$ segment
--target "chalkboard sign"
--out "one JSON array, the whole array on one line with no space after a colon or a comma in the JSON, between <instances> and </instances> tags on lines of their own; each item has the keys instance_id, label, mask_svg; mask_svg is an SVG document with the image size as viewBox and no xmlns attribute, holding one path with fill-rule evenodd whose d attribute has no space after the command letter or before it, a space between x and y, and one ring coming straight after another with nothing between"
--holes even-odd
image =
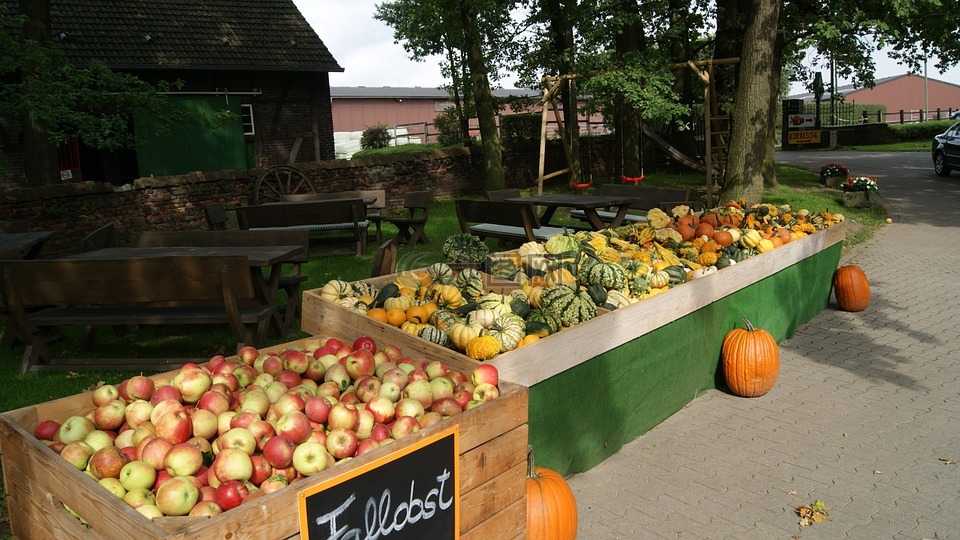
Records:
<instances>
[{"instance_id":1,"label":"chalkboard sign","mask_svg":"<svg viewBox=\"0 0 960 540\"><path fill-rule=\"evenodd\" d=\"M404 447L397 443L398 450L355 469L298 493L300 533L304 540L423 539L455 539L459 537L459 453L458 426L454 425L448 429Z\"/></svg>"}]
</instances>

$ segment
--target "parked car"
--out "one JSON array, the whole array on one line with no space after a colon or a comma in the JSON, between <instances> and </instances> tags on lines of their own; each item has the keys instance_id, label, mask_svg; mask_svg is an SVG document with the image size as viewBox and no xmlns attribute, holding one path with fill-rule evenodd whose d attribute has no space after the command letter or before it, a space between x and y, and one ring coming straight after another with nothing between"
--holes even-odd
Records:
<instances>
[{"instance_id":1,"label":"parked car","mask_svg":"<svg viewBox=\"0 0 960 540\"><path fill-rule=\"evenodd\" d=\"M940 176L948 176L952 170L960 170L960 122L957 122L941 134L934 136L932 143L932 157L936 174Z\"/></svg>"},{"instance_id":2,"label":"parked car","mask_svg":"<svg viewBox=\"0 0 960 540\"><path fill-rule=\"evenodd\" d=\"M955 120L956 120L960 119L960 110L958 110L951 113L949 118Z\"/></svg>"}]
</instances>

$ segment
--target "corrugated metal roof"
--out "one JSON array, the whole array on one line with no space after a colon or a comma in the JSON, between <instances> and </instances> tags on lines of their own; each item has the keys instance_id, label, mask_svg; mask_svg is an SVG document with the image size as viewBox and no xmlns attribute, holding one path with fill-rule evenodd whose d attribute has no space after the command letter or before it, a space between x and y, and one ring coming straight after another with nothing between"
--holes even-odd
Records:
<instances>
[{"instance_id":1,"label":"corrugated metal roof","mask_svg":"<svg viewBox=\"0 0 960 540\"><path fill-rule=\"evenodd\" d=\"M51 0L51 30L70 61L82 66L94 59L102 61L112 68L129 69L159 68L325 72L339 72L343 70L291 0ZM11 6L14 13L17 0L0 0Z\"/></svg>"},{"instance_id":2,"label":"corrugated metal roof","mask_svg":"<svg viewBox=\"0 0 960 540\"><path fill-rule=\"evenodd\" d=\"M875 80L875 87L885 84L904 77L921 77L923 76L911 73L907 73L878 79ZM853 84L849 84L836 87L839 95L847 94L853 91L864 89L864 87L858 87ZM806 93L791 95L786 99L793 99L814 100L814 96L813 92L806 92ZM954 83L933 78L927 78L931 81L935 81L940 83L958 86ZM831 95L830 91L825 91L821 99L824 100L829 100Z\"/></svg>"},{"instance_id":3,"label":"corrugated metal roof","mask_svg":"<svg viewBox=\"0 0 960 540\"><path fill-rule=\"evenodd\" d=\"M444 100L451 99L449 92L445 89L422 87L374 87L359 86L355 87L331 87L331 98L336 99L391 99L395 98L404 99L431 99ZM542 95L540 91L524 89L497 89L492 92L497 97L523 96L538 98Z\"/></svg>"}]
</instances>

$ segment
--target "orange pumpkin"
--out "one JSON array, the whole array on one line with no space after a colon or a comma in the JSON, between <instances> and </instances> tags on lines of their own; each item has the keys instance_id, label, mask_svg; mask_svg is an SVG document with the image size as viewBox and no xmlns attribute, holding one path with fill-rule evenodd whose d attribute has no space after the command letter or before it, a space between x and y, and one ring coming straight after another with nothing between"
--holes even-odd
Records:
<instances>
[{"instance_id":1,"label":"orange pumpkin","mask_svg":"<svg viewBox=\"0 0 960 540\"><path fill-rule=\"evenodd\" d=\"M871 295L868 280L862 269L855 265L846 265L838 268L835 273L833 279L834 292L838 305L842 310L854 312L861 311L869 306Z\"/></svg>"},{"instance_id":2,"label":"orange pumpkin","mask_svg":"<svg viewBox=\"0 0 960 540\"><path fill-rule=\"evenodd\" d=\"M575 540L577 533L577 507L573 492L562 476L552 470L534 466L532 448L528 446L528 477L526 483L526 539L531 540Z\"/></svg>"},{"instance_id":3,"label":"orange pumpkin","mask_svg":"<svg viewBox=\"0 0 960 540\"><path fill-rule=\"evenodd\" d=\"M767 393L775 384L779 371L779 350L776 340L765 330L755 328L744 316L745 328L736 328L727 333L722 344L721 354L724 377L727 385L734 394L744 397L758 397Z\"/></svg>"},{"instance_id":4,"label":"orange pumpkin","mask_svg":"<svg viewBox=\"0 0 960 540\"><path fill-rule=\"evenodd\" d=\"M680 234L683 241L689 241L695 237L696 233L696 227L688 221L682 221L670 225Z\"/></svg>"},{"instance_id":5,"label":"orange pumpkin","mask_svg":"<svg viewBox=\"0 0 960 540\"><path fill-rule=\"evenodd\" d=\"M696 237L706 236L708 238L712 238L715 232L715 227L709 223L702 221L697 228L695 234Z\"/></svg>"},{"instance_id":6,"label":"orange pumpkin","mask_svg":"<svg viewBox=\"0 0 960 540\"><path fill-rule=\"evenodd\" d=\"M703 215L700 219L701 224L706 223L710 225L716 229L720 226L719 218L716 213L711 212Z\"/></svg>"},{"instance_id":7,"label":"orange pumpkin","mask_svg":"<svg viewBox=\"0 0 960 540\"><path fill-rule=\"evenodd\" d=\"M713 236L713 240L722 247L730 246L733 242L733 235L729 232L725 230L716 231Z\"/></svg>"}]
</instances>

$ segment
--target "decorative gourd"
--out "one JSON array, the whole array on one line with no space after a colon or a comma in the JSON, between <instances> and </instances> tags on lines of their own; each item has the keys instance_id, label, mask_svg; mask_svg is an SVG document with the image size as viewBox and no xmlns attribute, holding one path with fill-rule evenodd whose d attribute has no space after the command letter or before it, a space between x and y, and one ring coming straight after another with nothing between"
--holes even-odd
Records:
<instances>
[{"instance_id":1,"label":"decorative gourd","mask_svg":"<svg viewBox=\"0 0 960 540\"><path fill-rule=\"evenodd\" d=\"M628 286L630 294L635 297L638 297L649 292L652 285L648 276L644 275L637 275L628 281ZM663 279L666 284L669 280L669 276L664 274Z\"/></svg>"},{"instance_id":2,"label":"decorative gourd","mask_svg":"<svg viewBox=\"0 0 960 540\"><path fill-rule=\"evenodd\" d=\"M598 284L586 286L584 289L596 306L601 306L606 302L608 294L606 289L602 286Z\"/></svg>"},{"instance_id":3,"label":"decorative gourd","mask_svg":"<svg viewBox=\"0 0 960 540\"><path fill-rule=\"evenodd\" d=\"M377 288L369 282L361 280L362 281L356 281L351 283L351 286L354 292L354 296L368 296L375 297L378 293Z\"/></svg>"},{"instance_id":4,"label":"decorative gourd","mask_svg":"<svg viewBox=\"0 0 960 540\"><path fill-rule=\"evenodd\" d=\"M547 253L555 255L570 252L578 253L582 250L580 240L574 234L564 233L559 233L550 236L543 245Z\"/></svg>"},{"instance_id":5,"label":"decorative gourd","mask_svg":"<svg viewBox=\"0 0 960 540\"><path fill-rule=\"evenodd\" d=\"M548 289L556 286L562 284L572 288L576 286L577 282L575 276L570 271L565 268L560 268L560 269L549 271L544 278L544 287Z\"/></svg>"},{"instance_id":6,"label":"decorative gourd","mask_svg":"<svg viewBox=\"0 0 960 540\"><path fill-rule=\"evenodd\" d=\"M636 275L644 276L648 273L649 267L641 261L636 259L632 259L620 263L628 279L632 279Z\"/></svg>"},{"instance_id":7,"label":"decorative gourd","mask_svg":"<svg viewBox=\"0 0 960 540\"><path fill-rule=\"evenodd\" d=\"M525 296L523 298L517 297L512 298L509 303L509 310L513 313L524 319L528 316L531 310L531 307Z\"/></svg>"},{"instance_id":8,"label":"decorative gourd","mask_svg":"<svg viewBox=\"0 0 960 540\"><path fill-rule=\"evenodd\" d=\"M351 296L350 297L346 297L336 300L337 304L350 310L361 313L365 313L368 309L368 305L364 302L355 297Z\"/></svg>"},{"instance_id":9,"label":"decorative gourd","mask_svg":"<svg viewBox=\"0 0 960 540\"><path fill-rule=\"evenodd\" d=\"M462 320L454 312L443 309L438 309L430 314L429 322L440 330L449 331L452 326Z\"/></svg>"},{"instance_id":10,"label":"decorative gourd","mask_svg":"<svg viewBox=\"0 0 960 540\"><path fill-rule=\"evenodd\" d=\"M650 275L648 280L650 288L659 288L668 287L670 280L670 276L665 270L660 270Z\"/></svg>"},{"instance_id":11,"label":"decorative gourd","mask_svg":"<svg viewBox=\"0 0 960 540\"><path fill-rule=\"evenodd\" d=\"M354 291L352 286L348 281L334 279L327 282L321 289L320 296L324 299L335 301L345 297L354 296Z\"/></svg>"},{"instance_id":12,"label":"decorative gourd","mask_svg":"<svg viewBox=\"0 0 960 540\"><path fill-rule=\"evenodd\" d=\"M757 230L753 229L742 231L739 241L740 247L751 248L755 248L762 239L762 234Z\"/></svg>"},{"instance_id":13,"label":"decorative gourd","mask_svg":"<svg viewBox=\"0 0 960 540\"><path fill-rule=\"evenodd\" d=\"M445 284L449 284L453 282L453 270L448 264L440 262L442 263L435 263L427 267L427 272L433 283Z\"/></svg>"},{"instance_id":14,"label":"decorative gourd","mask_svg":"<svg viewBox=\"0 0 960 540\"><path fill-rule=\"evenodd\" d=\"M578 518L576 501L572 490L562 476L549 469L534 466L533 449L528 447L528 477L526 483L526 524L525 539L530 540L576 540Z\"/></svg>"},{"instance_id":15,"label":"decorative gourd","mask_svg":"<svg viewBox=\"0 0 960 540\"><path fill-rule=\"evenodd\" d=\"M687 278L687 271L682 265L672 265L665 268L663 272L667 273L669 277L668 282L668 286L672 287L684 283Z\"/></svg>"},{"instance_id":16,"label":"decorative gourd","mask_svg":"<svg viewBox=\"0 0 960 540\"><path fill-rule=\"evenodd\" d=\"M528 257L536 255L543 255L547 253L543 244L535 241L531 241L523 244L517 249L517 254L522 260Z\"/></svg>"},{"instance_id":17,"label":"decorative gourd","mask_svg":"<svg viewBox=\"0 0 960 540\"><path fill-rule=\"evenodd\" d=\"M492 257L488 256L485 262L485 266L486 272L495 277L503 279L511 279L518 273L519 269L518 267L512 259L505 257Z\"/></svg>"},{"instance_id":18,"label":"decorative gourd","mask_svg":"<svg viewBox=\"0 0 960 540\"><path fill-rule=\"evenodd\" d=\"M764 253L772 250L776 247L774 243L771 239L763 238L756 244L755 248L758 253Z\"/></svg>"},{"instance_id":19,"label":"decorative gourd","mask_svg":"<svg viewBox=\"0 0 960 540\"><path fill-rule=\"evenodd\" d=\"M433 326L428 326L419 330L417 335L421 338L444 347L449 347L453 344L448 333L441 330Z\"/></svg>"},{"instance_id":20,"label":"decorative gourd","mask_svg":"<svg viewBox=\"0 0 960 540\"><path fill-rule=\"evenodd\" d=\"M528 300L531 307L535 309L543 307L542 299L542 295L545 289L543 286L532 286L528 293Z\"/></svg>"},{"instance_id":21,"label":"decorative gourd","mask_svg":"<svg viewBox=\"0 0 960 540\"><path fill-rule=\"evenodd\" d=\"M745 328L736 328L727 333L722 343L721 354L724 375L727 385L734 394L744 397L759 397L768 392L775 384L779 370L779 350L776 340L765 330L756 328L744 317Z\"/></svg>"},{"instance_id":22,"label":"decorative gourd","mask_svg":"<svg viewBox=\"0 0 960 540\"><path fill-rule=\"evenodd\" d=\"M500 352L500 343L495 337L488 335L483 335L470 339L465 348L465 352L468 357L478 360L485 360L491 358Z\"/></svg>"},{"instance_id":23,"label":"decorative gourd","mask_svg":"<svg viewBox=\"0 0 960 540\"><path fill-rule=\"evenodd\" d=\"M715 242L722 247L728 246L734 243L734 239L733 234L731 234L729 230L720 230L715 232L712 238L714 242Z\"/></svg>"},{"instance_id":24,"label":"decorative gourd","mask_svg":"<svg viewBox=\"0 0 960 540\"><path fill-rule=\"evenodd\" d=\"M845 311L856 312L864 310L870 303L871 295L868 281L866 275L860 267L851 264L839 267L835 272L833 279L834 293L839 307Z\"/></svg>"},{"instance_id":25,"label":"decorative gourd","mask_svg":"<svg viewBox=\"0 0 960 540\"><path fill-rule=\"evenodd\" d=\"M399 296L399 287L391 282L380 289L374 300L374 306L384 307L387 299Z\"/></svg>"},{"instance_id":26,"label":"decorative gourd","mask_svg":"<svg viewBox=\"0 0 960 540\"><path fill-rule=\"evenodd\" d=\"M593 318L596 314L596 306L588 294L584 291L574 291L571 287L561 286L556 286L546 289L543 295L543 300L546 310L557 316L563 326L572 326Z\"/></svg>"},{"instance_id":27,"label":"decorative gourd","mask_svg":"<svg viewBox=\"0 0 960 540\"><path fill-rule=\"evenodd\" d=\"M498 310L486 308L476 309L467 314L466 319L468 323L478 323L482 328L487 328L491 326L497 318L505 312L505 309Z\"/></svg>"},{"instance_id":28,"label":"decorative gourd","mask_svg":"<svg viewBox=\"0 0 960 540\"><path fill-rule=\"evenodd\" d=\"M508 306L511 299L509 296L493 292L489 292L477 298L476 303L478 308L489 309L509 309L505 307Z\"/></svg>"},{"instance_id":29,"label":"decorative gourd","mask_svg":"<svg viewBox=\"0 0 960 540\"><path fill-rule=\"evenodd\" d=\"M416 336L419 335L420 331L427 328L433 328L432 326L426 323L419 323L411 321L405 321L400 327L400 329L408 333Z\"/></svg>"},{"instance_id":30,"label":"decorative gourd","mask_svg":"<svg viewBox=\"0 0 960 540\"><path fill-rule=\"evenodd\" d=\"M434 297L435 303L440 307L445 307L456 308L461 306L465 302L461 292L456 286L448 284L438 286L437 293Z\"/></svg>"},{"instance_id":31,"label":"decorative gourd","mask_svg":"<svg viewBox=\"0 0 960 540\"><path fill-rule=\"evenodd\" d=\"M464 268L454 280L454 284L460 290L463 297L470 299L474 299L485 293L483 276L478 270L471 268Z\"/></svg>"},{"instance_id":32,"label":"decorative gourd","mask_svg":"<svg viewBox=\"0 0 960 540\"><path fill-rule=\"evenodd\" d=\"M558 332L561 326L559 318L543 309L536 309L531 311L527 318L526 325L526 333L539 335L541 337L545 337L550 334Z\"/></svg>"},{"instance_id":33,"label":"decorative gourd","mask_svg":"<svg viewBox=\"0 0 960 540\"><path fill-rule=\"evenodd\" d=\"M513 314L506 314L497 318L496 321L483 331L481 335L491 336L495 338L500 345L500 352L506 352L515 349L520 341L526 333L525 328L525 321L521 318Z\"/></svg>"},{"instance_id":34,"label":"decorative gourd","mask_svg":"<svg viewBox=\"0 0 960 540\"><path fill-rule=\"evenodd\" d=\"M626 274L622 266L618 264L609 262L601 262L591 267L587 273L587 283L590 285L599 285L606 289L618 289L626 286Z\"/></svg>"},{"instance_id":35,"label":"decorative gourd","mask_svg":"<svg viewBox=\"0 0 960 540\"><path fill-rule=\"evenodd\" d=\"M632 303L632 300L619 290L611 290L607 292L606 302L602 305L605 309L614 310Z\"/></svg>"},{"instance_id":36,"label":"decorative gourd","mask_svg":"<svg viewBox=\"0 0 960 540\"><path fill-rule=\"evenodd\" d=\"M699 255L698 260L698 264L705 266L712 266L716 264L719 258L716 252L704 252Z\"/></svg>"},{"instance_id":37,"label":"decorative gourd","mask_svg":"<svg viewBox=\"0 0 960 540\"><path fill-rule=\"evenodd\" d=\"M395 280L396 285L401 288L406 287L416 292L422 287L422 281L418 275L411 271L401 271L397 276Z\"/></svg>"},{"instance_id":38,"label":"decorative gourd","mask_svg":"<svg viewBox=\"0 0 960 540\"><path fill-rule=\"evenodd\" d=\"M717 258L715 265L718 270L730 266L736 263L726 255L722 255Z\"/></svg>"},{"instance_id":39,"label":"decorative gourd","mask_svg":"<svg viewBox=\"0 0 960 540\"><path fill-rule=\"evenodd\" d=\"M416 301L414 297L407 295L402 295L389 298L384 301L383 308L387 310L394 308L406 311L412 306L416 304Z\"/></svg>"},{"instance_id":40,"label":"decorative gourd","mask_svg":"<svg viewBox=\"0 0 960 540\"><path fill-rule=\"evenodd\" d=\"M716 266L705 266L702 268L696 269L690 272L689 279L697 279L716 272L718 270Z\"/></svg>"},{"instance_id":41,"label":"decorative gourd","mask_svg":"<svg viewBox=\"0 0 960 540\"><path fill-rule=\"evenodd\" d=\"M481 325L477 323L463 321L453 324L450 328L448 332L453 343L459 350L465 350L467 345L471 339L479 336L483 329Z\"/></svg>"}]
</instances>

